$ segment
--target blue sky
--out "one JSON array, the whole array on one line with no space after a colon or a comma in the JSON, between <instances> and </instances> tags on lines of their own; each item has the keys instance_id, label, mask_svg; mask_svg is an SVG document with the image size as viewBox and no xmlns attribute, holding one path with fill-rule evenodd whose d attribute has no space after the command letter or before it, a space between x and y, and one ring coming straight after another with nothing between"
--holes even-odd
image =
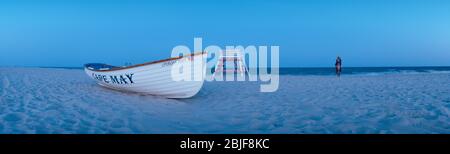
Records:
<instances>
[{"instance_id":1,"label":"blue sky","mask_svg":"<svg viewBox=\"0 0 450 154\"><path fill-rule=\"evenodd\" d=\"M79 67L88 62L101 62L120 65L126 62L140 63L169 57L171 49L178 45L193 46L193 37L203 37L203 46L212 45L280 45L280 65L284 67L317 67L332 66L337 55L343 56L344 66L450 66L450 1L404 0L391 1L379 0L353 0L265 1L243 1L239 0L225 1L189 1L177 0L145 2L141 1L45 1L24 1L0 2L0 66L64 66Z\"/></svg>"}]
</instances>

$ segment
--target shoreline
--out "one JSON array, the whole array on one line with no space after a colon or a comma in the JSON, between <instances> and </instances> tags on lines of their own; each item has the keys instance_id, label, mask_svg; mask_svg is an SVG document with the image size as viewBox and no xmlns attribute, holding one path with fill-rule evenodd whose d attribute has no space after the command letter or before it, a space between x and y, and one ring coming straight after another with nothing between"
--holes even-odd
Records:
<instances>
[{"instance_id":1,"label":"shoreline","mask_svg":"<svg viewBox=\"0 0 450 154\"><path fill-rule=\"evenodd\" d=\"M403 67L343 67L343 71L340 75L347 76L358 76L363 75L361 76L367 75L371 76L376 75L399 74L426 74L428 73L433 74L450 73L450 66L421 66L415 67L405 66ZM279 69L279 75L287 75L308 76L335 76L335 67L283 67ZM83 70L83 67L19 67L21 66L13 67L8 67L0 66L0 68L31 68L29 69L36 68L58 69L79 70ZM267 68L269 73L270 73L270 68Z\"/></svg>"}]
</instances>

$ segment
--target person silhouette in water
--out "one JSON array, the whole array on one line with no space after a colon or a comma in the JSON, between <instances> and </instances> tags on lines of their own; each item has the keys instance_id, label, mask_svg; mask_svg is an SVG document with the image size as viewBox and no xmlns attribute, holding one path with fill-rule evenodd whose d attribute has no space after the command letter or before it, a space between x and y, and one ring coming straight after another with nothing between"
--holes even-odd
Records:
<instances>
[{"instance_id":1,"label":"person silhouette in water","mask_svg":"<svg viewBox=\"0 0 450 154\"><path fill-rule=\"evenodd\" d=\"M336 70L336 74L339 78L342 70L341 65L342 67L342 61L340 57L338 56L336 59L335 66Z\"/></svg>"}]
</instances>

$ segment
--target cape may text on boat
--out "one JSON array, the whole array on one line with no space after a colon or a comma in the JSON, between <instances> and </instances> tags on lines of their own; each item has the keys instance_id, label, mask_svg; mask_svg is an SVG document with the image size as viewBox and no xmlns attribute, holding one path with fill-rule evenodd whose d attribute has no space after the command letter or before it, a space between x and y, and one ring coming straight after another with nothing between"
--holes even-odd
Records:
<instances>
[{"instance_id":1,"label":"cape may text on boat","mask_svg":"<svg viewBox=\"0 0 450 154\"><path fill-rule=\"evenodd\" d=\"M97 80L105 83L120 84L132 84L134 83L133 78L134 73L121 75L101 75L94 73L92 73L92 77Z\"/></svg>"}]
</instances>

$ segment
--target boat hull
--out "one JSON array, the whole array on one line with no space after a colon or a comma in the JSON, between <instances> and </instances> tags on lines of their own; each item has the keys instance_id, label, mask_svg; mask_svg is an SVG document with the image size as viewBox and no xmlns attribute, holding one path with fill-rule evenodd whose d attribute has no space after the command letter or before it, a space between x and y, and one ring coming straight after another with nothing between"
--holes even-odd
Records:
<instances>
[{"instance_id":1,"label":"boat hull","mask_svg":"<svg viewBox=\"0 0 450 154\"><path fill-rule=\"evenodd\" d=\"M132 66L128 68L124 68L108 70L96 70L85 66L85 72L100 85L108 88L123 91L162 96L168 98L189 98L197 94L203 85L206 71L206 54L195 54L193 55L184 57L168 59L160 62L143 65Z\"/></svg>"}]
</instances>

